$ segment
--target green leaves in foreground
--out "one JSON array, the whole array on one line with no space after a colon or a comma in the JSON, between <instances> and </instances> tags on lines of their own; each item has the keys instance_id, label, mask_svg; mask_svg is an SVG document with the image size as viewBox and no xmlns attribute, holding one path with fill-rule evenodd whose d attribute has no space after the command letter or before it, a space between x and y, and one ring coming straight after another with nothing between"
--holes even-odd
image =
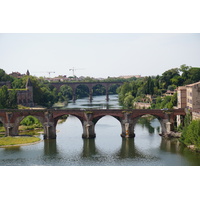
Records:
<instances>
[{"instance_id":1,"label":"green leaves in foreground","mask_svg":"<svg viewBox=\"0 0 200 200\"><path fill-rule=\"evenodd\" d=\"M0 146L13 145L18 145L23 144L32 143L36 142L40 140L40 138L34 137L24 137L20 136L18 137L4 137L0 138Z\"/></svg>"}]
</instances>

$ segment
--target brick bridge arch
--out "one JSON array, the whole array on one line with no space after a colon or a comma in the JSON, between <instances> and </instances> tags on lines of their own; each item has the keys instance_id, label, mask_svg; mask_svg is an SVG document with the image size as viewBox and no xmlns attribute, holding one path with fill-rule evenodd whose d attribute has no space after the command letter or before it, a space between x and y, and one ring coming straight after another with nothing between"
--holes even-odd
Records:
<instances>
[{"instance_id":1,"label":"brick bridge arch","mask_svg":"<svg viewBox=\"0 0 200 200\"><path fill-rule=\"evenodd\" d=\"M72 88L72 99L74 103L76 100L76 90L79 85L84 85L88 87L89 89L89 100L92 101L93 88L98 85L101 85L105 87L106 91L106 100L109 101L109 92L108 92L110 87L115 84L119 85L119 86L123 85L124 82L120 82L114 81L116 82L52 82L49 84L53 86L59 90L61 86L66 85Z\"/></svg>"},{"instance_id":2,"label":"brick bridge arch","mask_svg":"<svg viewBox=\"0 0 200 200\"><path fill-rule=\"evenodd\" d=\"M44 138L51 139L56 138L56 126L59 119L64 115L72 115L77 117L81 121L83 129L82 138L93 138L96 136L95 131L95 126L99 119L107 115L113 116L115 118L120 122L122 128L122 132L121 137L135 137L134 131L134 127L137 121L141 116L149 114L154 116L158 118L161 124L162 130L162 134L169 133L173 128L175 120L176 115L185 115L184 109L174 109L166 111L159 110L157 109L153 110L149 109L135 109L131 110L115 109L87 109L89 110L73 109L60 110L54 109L36 110L32 109L28 110L14 110L10 109L8 110L0 110L0 119L6 129L6 135L10 136L18 135L18 128L21 121L25 117L30 115L35 117L39 119L43 125L44 131Z\"/></svg>"}]
</instances>

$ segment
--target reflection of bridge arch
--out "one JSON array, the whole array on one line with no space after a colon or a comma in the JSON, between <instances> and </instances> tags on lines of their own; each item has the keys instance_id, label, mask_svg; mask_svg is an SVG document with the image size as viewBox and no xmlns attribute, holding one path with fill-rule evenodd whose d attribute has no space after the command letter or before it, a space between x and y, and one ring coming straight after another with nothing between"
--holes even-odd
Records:
<instances>
[{"instance_id":1,"label":"reflection of bridge arch","mask_svg":"<svg viewBox=\"0 0 200 200\"><path fill-rule=\"evenodd\" d=\"M93 87L97 85L101 85L105 87L106 91L106 100L109 101L109 89L111 86L116 84L120 86L124 83L123 82L119 82L115 81L117 82L54 82L56 83L52 82L50 84L59 90L62 85L66 85L71 87L72 89L72 94L73 92L72 97L74 103L76 99L76 90L79 85L86 85L89 89L89 100L92 101Z\"/></svg>"}]
</instances>

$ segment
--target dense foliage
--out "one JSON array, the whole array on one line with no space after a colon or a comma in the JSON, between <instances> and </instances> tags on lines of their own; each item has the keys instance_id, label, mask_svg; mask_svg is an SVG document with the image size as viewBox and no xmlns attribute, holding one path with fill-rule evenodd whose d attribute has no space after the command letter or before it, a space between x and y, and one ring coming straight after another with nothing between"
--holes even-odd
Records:
<instances>
[{"instance_id":1,"label":"dense foliage","mask_svg":"<svg viewBox=\"0 0 200 200\"><path fill-rule=\"evenodd\" d=\"M117 90L119 95L119 100L120 104L124 106L124 108L134 108L134 102L140 102L151 103L151 108L155 109L156 108L160 109L163 108L171 108L177 105L177 96L176 92L173 96L165 96L163 95L167 90L174 91L177 87L200 81L200 68L195 68L181 64L180 68L174 68L166 71L160 76L152 76L141 78L125 83ZM151 99L147 96L147 95L151 95Z\"/></svg>"},{"instance_id":2,"label":"dense foliage","mask_svg":"<svg viewBox=\"0 0 200 200\"><path fill-rule=\"evenodd\" d=\"M192 120L190 124L188 125L186 124L183 130L180 140L182 142L186 145L188 146L190 145L194 145L195 147L195 149L200 150L200 120Z\"/></svg>"},{"instance_id":3,"label":"dense foliage","mask_svg":"<svg viewBox=\"0 0 200 200\"><path fill-rule=\"evenodd\" d=\"M24 76L21 78L15 78L6 74L4 70L0 69L0 81L5 81L3 82L10 81L11 83L12 89L9 89L5 86L2 87L0 91L0 97L1 95L0 104L0 108L17 108L16 91L17 90L25 89L28 78L30 79L33 87L33 101L38 105L39 105L49 108L47 107L52 107L54 103L61 102L65 102L67 103L71 98L72 100L72 91L71 87L65 85L61 86L60 90L58 90L52 86L51 85L50 83L43 78L39 78L32 76ZM76 98L81 98L90 96L89 95L89 91L88 87L83 84L77 87L76 92ZM106 88L99 84L94 87L92 92L93 96L100 95L105 95ZM109 92L111 94L116 94L117 85L114 85L110 87ZM95 82L98 80L88 77L87 77L82 81L85 82ZM105 80L109 82L112 81L121 81L124 79L109 78Z\"/></svg>"},{"instance_id":4,"label":"dense foliage","mask_svg":"<svg viewBox=\"0 0 200 200\"><path fill-rule=\"evenodd\" d=\"M179 86L185 85L199 81L200 73L200 69L184 65L181 65L180 68L174 68L166 71L160 76L155 76L139 78L134 77L126 80L126 81L119 89L118 85L114 85L109 88L109 94L119 94L119 102L126 108L133 108L133 102L152 102L152 108L169 108L173 107L176 103L176 95L169 97L163 97L162 95L168 90L173 90ZM32 76L24 76L21 78L15 78L6 74L4 70L0 69L0 81L10 81L11 83L12 89L9 89L5 86L0 89L0 108L16 108L16 90L21 89L25 89L27 80L29 77L33 86L33 101L38 105L46 107L52 107L54 103L61 102L68 102L72 97L72 89L68 86L63 85L59 90L50 85L50 83L43 78L39 78ZM89 96L89 91L88 87L83 84L78 86L76 92L76 98L81 98ZM92 94L93 96L100 95L105 95L106 89L100 84L99 84L93 88ZM126 79L121 78L113 78L109 77L98 82L105 81L109 82L114 81L120 81L124 82ZM98 80L88 77L81 81L84 82L95 82ZM146 96L150 94L153 98L153 100Z\"/></svg>"},{"instance_id":5,"label":"dense foliage","mask_svg":"<svg viewBox=\"0 0 200 200\"><path fill-rule=\"evenodd\" d=\"M25 117L21 122L20 125L29 126L33 126L34 125L33 129L34 128L42 128L42 125L40 121L35 117L31 116L29 116Z\"/></svg>"},{"instance_id":6,"label":"dense foliage","mask_svg":"<svg viewBox=\"0 0 200 200\"><path fill-rule=\"evenodd\" d=\"M5 84L4 87L3 85L1 89L0 87L0 109L8 108L13 109L17 108L17 94L15 90L10 90L10 92Z\"/></svg>"}]
</instances>

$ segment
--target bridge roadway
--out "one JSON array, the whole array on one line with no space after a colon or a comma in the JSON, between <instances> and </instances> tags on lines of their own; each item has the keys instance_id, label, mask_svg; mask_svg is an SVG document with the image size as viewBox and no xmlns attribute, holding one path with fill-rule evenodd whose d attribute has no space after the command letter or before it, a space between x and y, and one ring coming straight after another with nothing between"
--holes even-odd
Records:
<instances>
[{"instance_id":1,"label":"bridge roadway","mask_svg":"<svg viewBox=\"0 0 200 200\"><path fill-rule=\"evenodd\" d=\"M160 122L162 129L162 135L167 134L171 132L175 124L177 115L185 116L186 114L184 109L174 109L165 111L158 109L134 109L130 110L118 109L65 109L22 109L16 110L18 109L2 109L0 112L0 120L5 128L7 136L14 136L18 135L18 131L20 123L25 117L30 115L35 117L39 119L43 126L44 130L44 139L56 139L56 126L58 121L62 116L67 115L72 115L77 117L81 122L83 128L83 132L82 137L85 138L92 138L96 137L95 130L95 125L98 121L98 120L107 115L112 116L118 120L121 124L122 130L121 137L135 137L134 131L134 127L140 117L144 115L152 115L156 117Z\"/></svg>"}]
</instances>

